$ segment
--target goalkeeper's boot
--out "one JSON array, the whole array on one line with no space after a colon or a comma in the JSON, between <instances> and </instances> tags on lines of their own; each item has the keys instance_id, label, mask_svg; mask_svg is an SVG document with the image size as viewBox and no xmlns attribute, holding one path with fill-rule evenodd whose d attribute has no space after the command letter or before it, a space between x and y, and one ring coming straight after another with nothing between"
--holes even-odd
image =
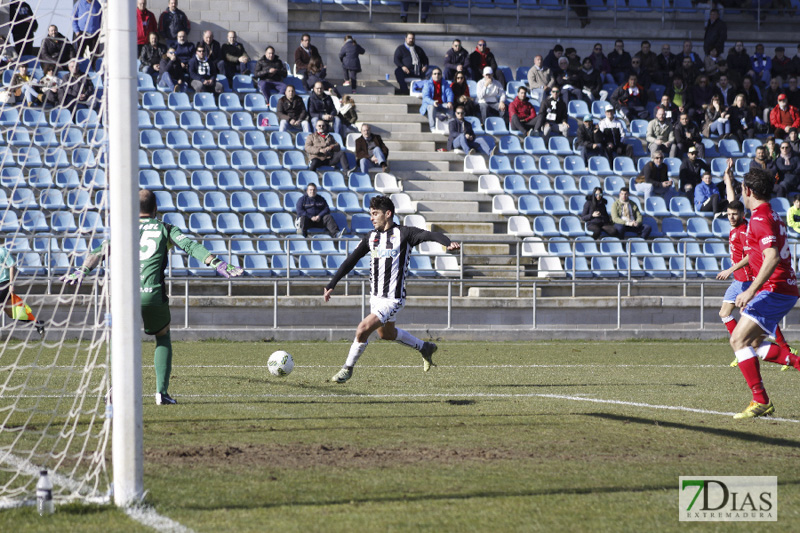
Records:
<instances>
[{"instance_id":1,"label":"goalkeeper's boot","mask_svg":"<svg viewBox=\"0 0 800 533\"><path fill-rule=\"evenodd\" d=\"M729 366L733 368L738 367L738 360L736 359L734 359L730 364Z\"/></svg>"},{"instance_id":2,"label":"goalkeeper's boot","mask_svg":"<svg viewBox=\"0 0 800 533\"><path fill-rule=\"evenodd\" d=\"M771 400L768 404L763 404L753 401L752 400L748 407L743 411L734 415L733 419L742 419L773 415L775 410Z\"/></svg>"},{"instance_id":3,"label":"goalkeeper's boot","mask_svg":"<svg viewBox=\"0 0 800 533\"><path fill-rule=\"evenodd\" d=\"M783 372L788 370L792 367L792 363L788 363L782 367L780 371ZM798 350L794 348L790 348L790 352L794 355L797 356L798 354Z\"/></svg>"},{"instance_id":4,"label":"goalkeeper's boot","mask_svg":"<svg viewBox=\"0 0 800 533\"><path fill-rule=\"evenodd\" d=\"M42 321L37 320L36 322L35 320L35 328L38 334L43 338L44 338L45 334L45 323Z\"/></svg>"},{"instance_id":5,"label":"goalkeeper's boot","mask_svg":"<svg viewBox=\"0 0 800 533\"><path fill-rule=\"evenodd\" d=\"M156 405L170 405L177 404L177 401L169 396L169 394L165 393L155 393L155 399Z\"/></svg>"},{"instance_id":6,"label":"goalkeeper's boot","mask_svg":"<svg viewBox=\"0 0 800 533\"><path fill-rule=\"evenodd\" d=\"M342 368L331 378L330 382L340 383L344 383L352 377L353 373L353 368Z\"/></svg>"},{"instance_id":7,"label":"goalkeeper's boot","mask_svg":"<svg viewBox=\"0 0 800 533\"><path fill-rule=\"evenodd\" d=\"M438 347L435 343L425 341L420 351L421 355L423 359L423 371L425 372L429 371L432 366L437 366L433 363L432 358L433 354L437 351Z\"/></svg>"}]
</instances>

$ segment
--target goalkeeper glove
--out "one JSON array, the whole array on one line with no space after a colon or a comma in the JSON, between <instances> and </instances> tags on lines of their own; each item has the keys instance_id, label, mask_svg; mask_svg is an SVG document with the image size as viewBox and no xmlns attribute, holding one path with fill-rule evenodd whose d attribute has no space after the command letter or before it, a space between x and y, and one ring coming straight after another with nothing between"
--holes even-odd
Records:
<instances>
[{"instance_id":1,"label":"goalkeeper glove","mask_svg":"<svg viewBox=\"0 0 800 533\"><path fill-rule=\"evenodd\" d=\"M60 277L60 281L61 281L70 285L76 285L81 286L84 276L89 273L89 269L85 267L81 267L76 269L72 273L68 273Z\"/></svg>"},{"instance_id":2,"label":"goalkeeper glove","mask_svg":"<svg viewBox=\"0 0 800 533\"><path fill-rule=\"evenodd\" d=\"M218 258L211 262L215 268L217 273L221 276L226 278L237 277L241 276L244 272L243 269L230 264Z\"/></svg>"}]
</instances>

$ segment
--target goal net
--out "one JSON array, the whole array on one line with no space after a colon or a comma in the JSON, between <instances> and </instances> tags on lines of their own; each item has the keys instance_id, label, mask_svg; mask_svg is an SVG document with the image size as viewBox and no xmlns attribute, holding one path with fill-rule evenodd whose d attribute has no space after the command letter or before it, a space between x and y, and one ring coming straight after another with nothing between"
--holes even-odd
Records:
<instances>
[{"instance_id":1,"label":"goal net","mask_svg":"<svg viewBox=\"0 0 800 533\"><path fill-rule=\"evenodd\" d=\"M2 77L0 92L0 252L0 279L4 308L0 322L0 508L23 505L34 500L39 470L47 468L53 481L55 501L106 501L109 490L107 446L112 423L106 415L105 397L109 387L109 340L107 274L102 268L86 278L80 287L65 285L58 278L81 264L87 252L107 237L107 161L105 31L85 13L80 23L90 30L78 36L73 33L73 3L53 0L2 1L0 8L0 66Z\"/></svg>"}]
</instances>

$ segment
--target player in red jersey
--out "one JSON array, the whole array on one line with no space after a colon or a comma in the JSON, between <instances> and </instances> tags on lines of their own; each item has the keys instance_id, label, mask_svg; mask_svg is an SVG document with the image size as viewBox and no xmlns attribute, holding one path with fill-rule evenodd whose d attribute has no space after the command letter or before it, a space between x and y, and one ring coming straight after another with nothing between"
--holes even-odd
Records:
<instances>
[{"instance_id":1,"label":"player in red jersey","mask_svg":"<svg viewBox=\"0 0 800 533\"><path fill-rule=\"evenodd\" d=\"M721 319L731 335L738 323L732 314L735 307L736 298L740 293L749 288L755 277L749 265L749 248L746 243L746 237L748 225L744 215L744 206L739 200L732 200L727 209L727 216L732 228L729 235L729 247L732 263L731 267L720 272L716 277L720 280L726 280L733 274L734 279L726 291L723 300L719 313ZM778 345L784 346L788 345L779 327L776 327L775 340ZM738 360L734 359L730 366L734 367L738 366ZM785 365L781 370L788 370L789 366Z\"/></svg>"},{"instance_id":2,"label":"player in red jersey","mask_svg":"<svg viewBox=\"0 0 800 533\"><path fill-rule=\"evenodd\" d=\"M731 336L730 342L739 363L739 368L752 392L754 398L745 410L733 416L738 419L772 415L775 409L765 390L760 373L758 357L770 362L781 364L791 364L800 370L800 360L788 347L770 343L764 337L774 336L779 322L794 306L800 296L795 275L791 265L791 257L787 236L788 232L785 223L772 209L769 202L775 178L768 173L754 168L745 175L742 190L745 205L752 213L747 233L749 264L755 277L750 286L736 297L735 305L740 308L742 317L748 319L739 321Z\"/></svg>"}]
</instances>

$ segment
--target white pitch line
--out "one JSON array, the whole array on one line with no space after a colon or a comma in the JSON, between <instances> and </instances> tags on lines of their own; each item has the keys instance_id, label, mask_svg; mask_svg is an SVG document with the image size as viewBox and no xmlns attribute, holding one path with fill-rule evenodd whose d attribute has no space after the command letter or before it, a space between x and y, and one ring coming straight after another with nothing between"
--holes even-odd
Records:
<instances>
[{"instance_id":1,"label":"white pitch line","mask_svg":"<svg viewBox=\"0 0 800 533\"><path fill-rule=\"evenodd\" d=\"M145 526L156 530L161 533L193 533L193 530L169 518L159 514L151 506L133 506L123 509L127 516Z\"/></svg>"},{"instance_id":2,"label":"white pitch line","mask_svg":"<svg viewBox=\"0 0 800 533\"><path fill-rule=\"evenodd\" d=\"M455 365L442 368L459 369L457 368L480 369L511 368L640 368L728 368L727 364L720 363L715 365L689 364L682 365L678 364L671 365L667 364L643 364L639 365L633 364L519 364L475 365ZM268 368L268 365L173 365L173 368L220 368L243 369ZM364 369L375 368L418 368L420 365L364 365L359 367ZM295 368L340 368L342 365L295 365Z\"/></svg>"}]
</instances>

